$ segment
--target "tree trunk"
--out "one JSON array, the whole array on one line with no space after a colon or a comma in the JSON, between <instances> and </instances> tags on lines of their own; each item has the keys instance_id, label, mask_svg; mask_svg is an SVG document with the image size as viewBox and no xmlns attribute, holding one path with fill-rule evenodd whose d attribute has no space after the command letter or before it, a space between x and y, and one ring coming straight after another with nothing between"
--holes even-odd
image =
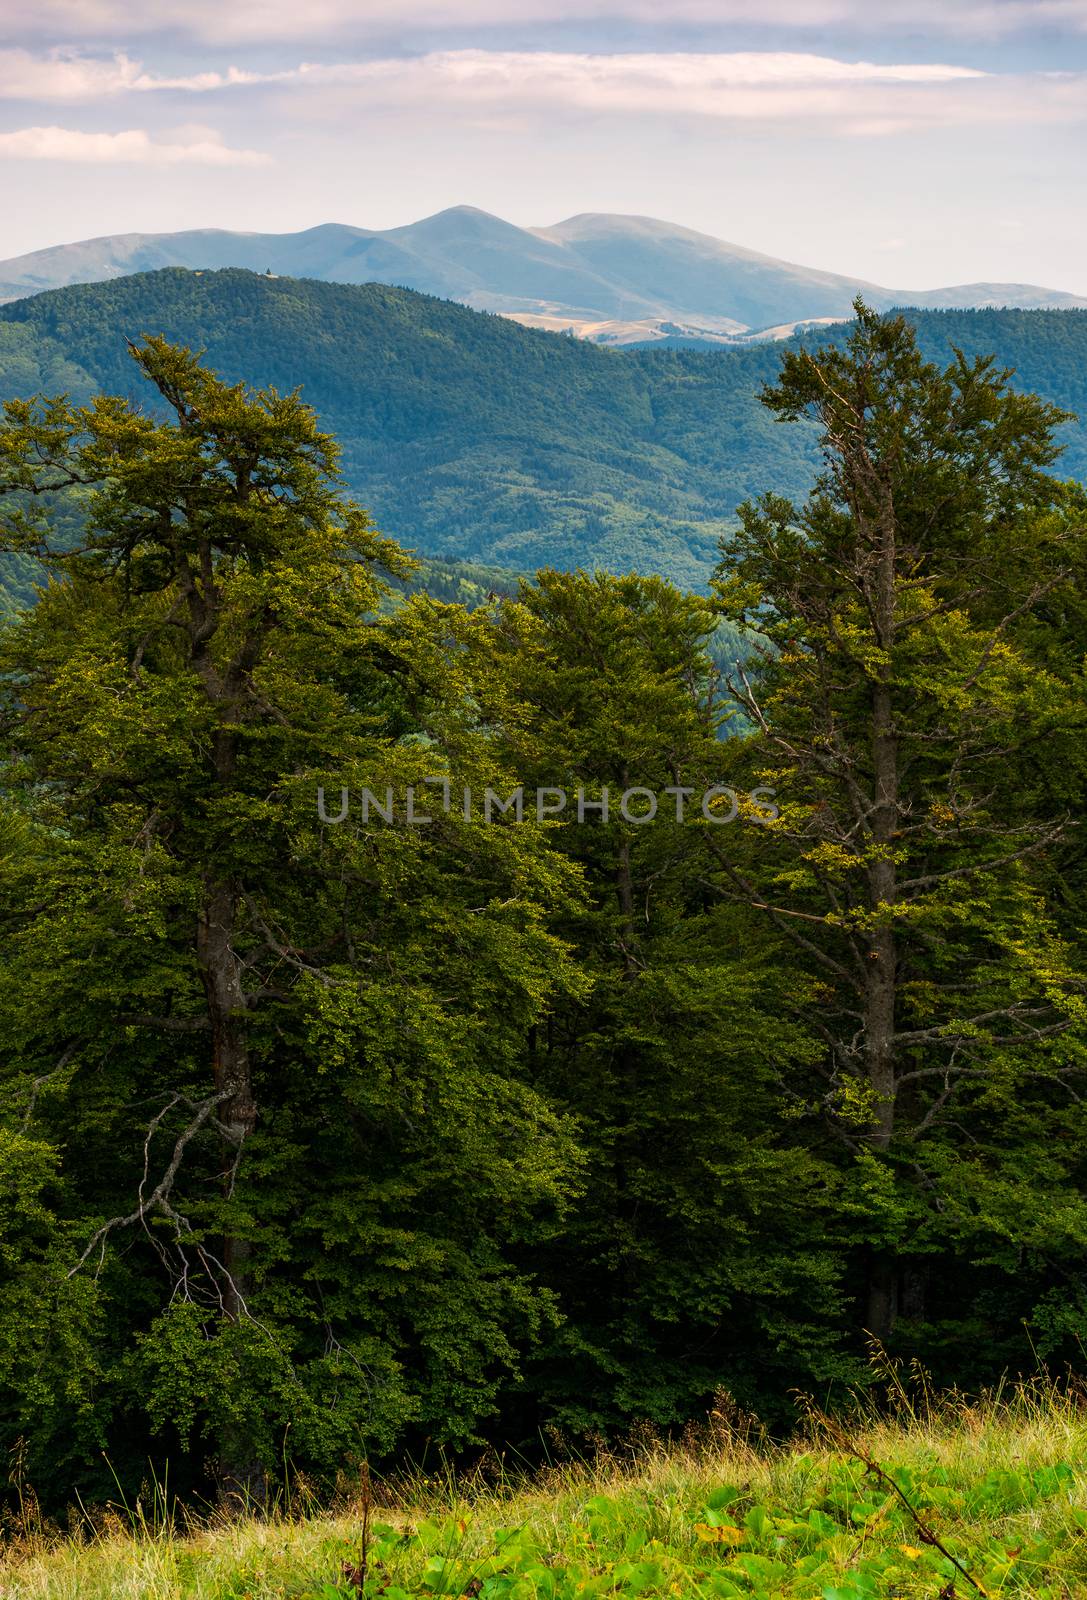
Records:
<instances>
[{"instance_id":1,"label":"tree trunk","mask_svg":"<svg viewBox=\"0 0 1087 1600\"><path fill-rule=\"evenodd\" d=\"M224 1149L223 1185L229 1184L234 1154L255 1127L258 1114L252 1090L247 1034L247 1006L233 944L237 904L236 890L228 883L210 883L207 888L197 933L197 957L206 996L212 1041L213 1080L216 1091L224 1096L218 1108L218 1118L228 1131ZM248 1247L245 1242L228 1236L224 1241L224 1265L230 1277L224 1297L226 1313L234 1320L243 1314L247 1283Z\"/></svg>"},{"instance_id":2,"label":"tree trunk","mask_svg":"<svg viewBox=\"0 0 1087 1600\"><path fill-rule=\"evenodd\" d=\"M896 935L888 910L896 900L896 867L891 855L898 818L898 776L890 691L884 684L873 691L873 725L872 748L875 783L875 802L872 823L872 845L875 857L868 867L869 913L879 919L870 931L867 954L865 1001L865 1063L868 1084L873 1096L871 1141L877 1148L886 1149L893 1135L896 1091L894 1049L897 973Z\"/></svg>"},{"instance_id":3,"label":"tree trunk","mask_svg":"<svg viewBox=\"0 0 1087 1600\"><path fill-rule=\"evenodd\" d=\"M896 1264L892 1251L877 1250L873 1253L869 1266L865 1331L882 1343L888 1339L893 1331L898 1311L898 1286Z\"/></svg>"},{"instance_id":4,"label":"tree trunk","mask_svg":"<svg viewBox=\"0 0 1087 1600\"><path fill-rule=\"evenodd\" d=\"M248 1041L248 1008L235 946L240 892L235 881L206 872L196 934L196 959L205 993L212 1043L212 1066L215 1091L222 1096L217 1117L224 1130L220 1185L225 1201L231 1197L239 1153L257 1123L257 1108L253 1092ZM211 767L221 793L228 793L234 785L246 676L259 654L261 627L249 631L232 666L224 672L216 663L210 648L220 626L222 596L216 581L214 550L206 539L200 545L195 567L184 554L178 557L177 576L189 613L190 662L220 723L212 738ZM219 1437L220 1490L224 1498L239 1502L243 1507L266 1499L267 1479L244 1427L225 1423ZM237 1324L245 1315L251 1292L251 1246L226 1228L222 1243L221 1263L225 1280L221 1292L224 1319Z\"/></svg>"},{"instance_id":5,"label":"tree trunk","mask_svg":"<svg viewBox=\"0 0 1087 1600\"><path fill-rule=\"evenodd\" d=\"M896 867L892 855L900 820L898 757L889 664L884 664L871 693L871 748L873 772L872 858L868 870L869 913L875 920L869 932L864 1003L865 1068L873 1107L868 1140L873 1148L885 1152L893 1138L896 1094L895 1045L897 951L892 909L897 897ZM891 652L895 635L896 581L895 566L896 542L893 511L886 510L879 528L873 598L875 631L880 649ZM879 1340L886 1340L893 1331L896 1313L896 1266L891 1252L877 1251L870 1266L866 1329Z\"/></svg>"},{"instance_id":6,"label":"tree trunk","mask_svg":"<svg viewBox=\"0 0 1087 1600\"><path fill-rule=\"evenodd\" d=\"M253 1093L247 1035L247 1007L234 942L238 896L234 884L208 880L197 928L197 959L206 996L212 1041L213 1086L223 1097L217 1112L224 1127L222 1182L224 1197L229 1197L238 1152L256 1125L257 1109ZM265 1502L267 1478L244 1431L231 1424L221 1429L219 1443L221 1493L244 1506ZM226 1279L222 1289L224 1316L235 1323L245 1315L250 1291L250 1243L227 1230L224 1234L221 1257Z\"/></svg>"},{"instance_id":7,"label":"tree trunk","mask_svg":"<svg viewBox=\"0 0 1087 1600\"><path fill-rule=\"evenodd\" d=\"M916 1264L902 1268L900 1275L899 1312L902 1318L919 1324L925 1322L928 1279L928 1267Z\"/></svg>"},{"instance_id":8,"label":"tree trunk","mask_svg":"<svg viewBox=\"0 0 1087 1600\"><path fill-rule=\"evenodd\" d=\"M623 932L621 944L627 978L633 978L637 972L637 963L634 952L637 941L635 924L634 897L630 840L624 835L620 841L616 873L616 886L622 920Z\"/></svg>"}]
</instances>

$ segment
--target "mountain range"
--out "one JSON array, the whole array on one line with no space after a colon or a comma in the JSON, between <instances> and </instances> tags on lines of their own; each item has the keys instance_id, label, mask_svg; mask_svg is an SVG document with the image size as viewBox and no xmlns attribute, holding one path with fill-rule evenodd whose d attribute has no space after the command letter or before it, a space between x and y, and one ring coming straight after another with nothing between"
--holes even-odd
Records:
<instances>
[{"instance_id":1,"label":"mountain range","mask_svg":"<svg viewBox=\"0 0 1087 1600\"><path fill-rule=\"evenodd\" d=\"M382 530L425 555L528 571L545 565L659 572L686 586L703 586L740 501L769 490L801 497L819 468L815 427L779 424L759 402L760 389L777 374L782 346L759 344L742 348L612 350L538 331L434 297L381 285L349 286L230 270L195 272L174 268L45 293L0 307L0 400L64 392L83 402L102 392L125 395L145 407L152 399L129 355L127 339L154 332L205 352L209 364L229 380L301 391L342 446L344 480ZM1015 383L1087 418L1087 310L911 311L923 355L945 364L955 347L1017 369ZM1056 470L1087 481L1087 426L1072 420L1060 429L1066 449ZM29 597L32 568L11 557L0 572L9 592ZM844 337L839 326L810 330L793 341L817 344Z\"/></svg>"},{"instance_id":2,"label":"mountain range","mask_svg":"<svg viewBox=\"0 0 1087 1600\"><path fill-rule=\"evenodd\" d=\"M931 309L997 307L1044 309L1086 307L1087 301L1059 291L1023 284L979 283L921 291L891 288L782 261L671 223L638 216L583 214L548 227L521 228L472 207L457 206L409 225L382 231L332 224L285 234L208 230L116 235L58 246L0 262L0 300L13 300L46 290L174 266L198 270L230 268L349 284L380 283L410 288L553 331L570 332L598 343L734 344L791 334L799 324L847 318L858 293L877 309L904 306Z\"/></svg>"}]
</instances>

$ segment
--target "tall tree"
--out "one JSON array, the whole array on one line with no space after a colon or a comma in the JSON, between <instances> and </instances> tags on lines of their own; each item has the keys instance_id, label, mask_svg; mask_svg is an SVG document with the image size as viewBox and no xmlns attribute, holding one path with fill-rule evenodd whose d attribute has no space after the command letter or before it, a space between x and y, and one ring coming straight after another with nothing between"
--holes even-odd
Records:
<instances>
[{"instance_id":1,"label":"tall tree","mask_svg":"<svg viewBox=\"0 0 1087 1600\"><path fill-rule=\"evenodd\" d=\"M435 767L411 710L412 664L390 644L382 569L405 570L406 559L340 491L335 448L298 397L225 386L189 353L153 339L132 352L157 401L152 415L111 397L77 409L60 402L10 407L0 439L5 484L17 499L11 538L49 564L56 580L1 639L8 825L25 846L4 856L8 916L0 1031L6 1098L14 1124L43 1142L32 1170L63 1176L57 1286L98 1276L110 1355L87 1353L92 1434L137 1406L153 1426L212 1435L226 1483L259 1485L289 1423L299 1454L327 1466L347 1449L388 1442L413 1418L453 1439L471 1436L525 1330L550 1314L550 1300L513 1268L509 1245L555 1223L577 1162L566 1126L523 1077L523 1040L556 991L575 981L563 945L546 931L547 908L571 893L571 878L539 829L479 828L443 813L426 829L358 811L360 791L423 782ZM86 500L86 534L77 548L58 551L32 506L75 486ZM339 825L320 821L318 786L334 819L344 784L357 804ZM68 1448L54 1433L41 1452Z\"/></svg>"},{"instance_id":2,"label":"tall tree","mask_svg":"<svg viewBox=\"0 0 1087 1600\"><path fill-rule=\"evenodd\" d=\"M535 1035L530 1060L535 1082L578 1118L588 1163L585 1192L563 1233L534 1252L534 1265L558 1296L566 1318L537 1352L528 1372L542 1412L578 1428L616 1428L633 1416L671 1425L701 1411L719 1384L751 1403L780 1407L789 1383L821 1384L850 1370L840 1354L840 1240L835 1224L836 1171L817 1149L813 1119L796 1115L813 1045L811 1032L787 1013L786 994L808 981L781 968L771 944L708 890L701 829L732 830L703 816L702 795L720 779L722 706L710 651L715 621L706 597L682 593L660 577L545 570L512 601L472 615L463 646L476 680L469 698L527 787L544 791L554 841L582 875L587 893L555 926L578 952L593 988L560 1004Z\"/></svg>"},{"instance_id":3,"label":"tall tree","mask_svg":"<svg viewBox=\"0 0 1087 1600\"><path fill-rule=\"evenodd\" d=\"M837 1131L859 1158L873 1215L864 1326L882 1339L891 1334L900 1302L916 1315L920 1283L907 1258L924 1250L924 1201L896 1199L892 1173L914 1171L939 1205L941 1188L922 1151L938 1130L1011 1109L1042 1080L1070 1086L1084 1067L1079 1029L1082 977L1036 888L1036 869L1067 831L1067 816L1038 814L1037 788L1015 783L1031 750L1082 722L1082 686L1032 652L1028 639L1041 609L1064 584L1082 539L1063 487L1047 471L1059 453L1052 435L1063 414L1033 396L1017 394L991 359L956 358L945 371L923 361L904 318L880 318L858 301L856 324L842 348L788 352L764 403L783 421L814 417L821 431L825 470L803 508L773 496L741 509L742 527L718 568L717 596L726 617L761 630L766 645L731 686L755 731L730 752L740 769L755 768L782 795L782 818L759 837L706 835L725 894L759 909L822 988L819 1003L804 1014L825 1042L824 1102ZM969 1189L966 1159L957 1180Z\"/></svg>"}]
</instances>

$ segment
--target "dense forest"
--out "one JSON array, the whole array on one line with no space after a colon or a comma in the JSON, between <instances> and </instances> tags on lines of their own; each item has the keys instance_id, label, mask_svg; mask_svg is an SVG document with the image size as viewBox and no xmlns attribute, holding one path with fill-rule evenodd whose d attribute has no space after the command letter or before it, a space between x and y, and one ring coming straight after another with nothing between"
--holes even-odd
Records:
<instances>
[{"instance_id":1,"label":"dense forest","mask_svg":"<svg viewBox=\"0 0 1087 1600\"><path fill-rule=\"evenodd\" d=\"M200 351L224 378L302 392L342 447L345 481L386 532L419 553L531 572L542 565L656 572L685 587L704 588L714 565L719 537L735 528L737 505L768 490L803 497L818 467L817 432L808 422L782 429L757 399L778 368L781 346L711 351L663 350L608 351L406 290L271 278L235 270L200 273L169 269L40 295L0 307L0 399L66 392L79 402L105 391L148 405L128 361L126 339L157 333ZM910 312L925 357L946 362L953 345L1016 370L1015 385L1087 417L1087 311ZM1058 469L1066 476L1087 478L1087 435L1077 421L1058 429L1066 450ZM8 584L25 595L33 570L8 567ZM816 349L841 335L832 327L804 337Z\"/></svg>"},{"instance_id":2,"label":"dense forest","mask_svg":"<svg viewBox=\"0 0 1087 1600\"><path fill-rule=\"evenodd\" d=\"M544 338L413 295L171 272L29 301L6 311L7 385L20 348L24 387L69 387L73 397L9 401L0 432L3 544L53 580L0 630L0 1437L49 1505L137 1489L150 1464L182 1494L265 1487L291 1463L323 1485L347 1462L439 1448L462 1460L490 1442L532 1459L560 1434L577 1449L639 1421L679 1428L723 1388L775 1427L797 1386L833 1401L867 1380L868 1339L963 1387L1079 1357L1087 1303L1084 788L1087 496L1057 474L1058 408L1013 387L984 356L927 362L911 324L865 311L837 340L742 357L619 356ZM405 466L401 495L431 494L407 468L414 434L439 405L435 373L483 358L442 335L461 321L501 349L484 434L509 405L536 406L540 456L576 435L584 459L637 461L635 417L654 406L710 484L750 403L732 384L773 377L762 398L765 495L742 504L707 591L686 592L661 575L547 568L515 588L451 569L420 592L409 559L349 494L360 475ZM107 308L140 306L211 356L151 337L116 359ZM1081 320L922 319L922 345L1007 325L1080 338ZM344 456L288 382L300 338L323 419L350 421ZM499 471L492 455L462 513L467 529ZM370 345L334 319L372 308ZM244 364L282 391L231 386ZM504 550L483 525L465 548ZM392 317L414 323L411 344L392 339ZM823 471L789 499L816 455Z\"/></svg>"}]
</instances>

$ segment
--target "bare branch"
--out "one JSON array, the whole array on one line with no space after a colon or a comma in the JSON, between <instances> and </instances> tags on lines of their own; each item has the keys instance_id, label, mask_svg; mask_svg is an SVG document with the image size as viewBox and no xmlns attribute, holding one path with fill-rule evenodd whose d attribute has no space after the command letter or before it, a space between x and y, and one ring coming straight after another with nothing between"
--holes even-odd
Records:
<instances>
[{"instance_id":1,"label":"bare branch","mask_svg":"<svg viewBox=\"0 0 1087 1600\"><path fill-rule=\"evenodd\" d=\"M229 1090L221 1090L200 1103L193 1118L177 1137L171 1158L161 1178L149 1197L145 1198L151 1143L155 1133L165 1117L184 1097L176 1096L153 1118L148 1128L144 1145L144 1173L140 1184L137 1208L127 1215L112 1218L96 1230L76 1263L67 1274L70 1279L77 1273L97 1246L100 1252L99 1271L104 1259L105 1242L112 1231L138 1223L145 1226L148 1215L156 1211L168 1216L179 1230L191 1231L191 1224L172 1207L170 1196L186 1147L208 1121L217 1106L231 1095Z\"/></svg>"}]
</instances>

